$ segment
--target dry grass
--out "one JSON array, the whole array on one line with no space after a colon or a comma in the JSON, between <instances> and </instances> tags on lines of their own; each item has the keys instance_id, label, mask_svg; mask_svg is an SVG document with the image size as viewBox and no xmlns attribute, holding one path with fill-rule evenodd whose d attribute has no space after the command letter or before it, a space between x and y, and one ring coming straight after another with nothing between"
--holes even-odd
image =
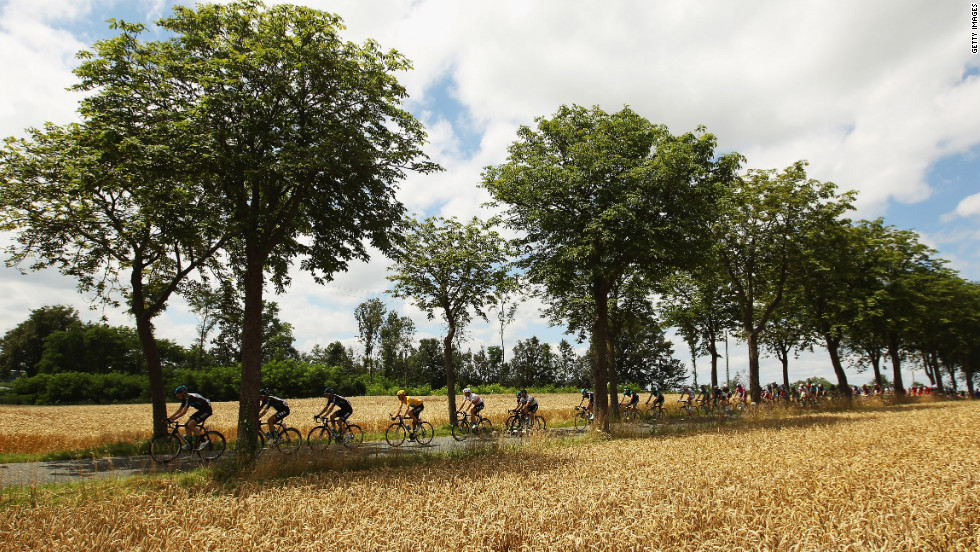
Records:
<instances>
[{"instance_id":1,"label":"dry grass","mask_svg":"<svg viewBox=\"0 0 980 552\"><path fill-rule=\"evenodd\" d=\"M136 442L151 437L151 407L147 404L130 405L56 406L22 406L0 405L0 453L20 453L25 454L77 450L120 442ZM388 416L397 410L399 401L394 397L352 397L354 413L350 421L359 425L367 432L382 433L390 422ZM549 394L537 396L542 407L538 411L550 421L569 420L574 412L572 407L580 402L578 394ZM325 400L321 398L289 400L291 411L286 423L298 428L303 434L314 425L312 417L324 407ZM230 440L237 435L238 402L221 402L212 404L214 413L208 422L211 427L221 432ZM488 405L484 412L495 423L502 423L516 399L510 395L489 395L484 397ZM448 410L445 396L425 397L426 407L422 417L437 427L448 423ZM168 413L176 411L177 403L169 403Z\"/></svg>"},{"instance_id":2,"label":"dry grass","mask_svg":"<svg viewBox=\"0 0 980 552\"><path fill-rule=\"evenodd\" d=\"M714 429L670 437L598 441L580 446L529 446L514 452L355 473L324 473L274 482L242 482L231 490L213 485L189 486L163 480L137 491L100 493L82 487L76 500L40 500L37 506L8 506L0 517L0 550L23 550L279 550L816 550L980 550L980 456L976 452L980 402L937 405L776 419L728 429Z\"/></svg>"}]
</instances>

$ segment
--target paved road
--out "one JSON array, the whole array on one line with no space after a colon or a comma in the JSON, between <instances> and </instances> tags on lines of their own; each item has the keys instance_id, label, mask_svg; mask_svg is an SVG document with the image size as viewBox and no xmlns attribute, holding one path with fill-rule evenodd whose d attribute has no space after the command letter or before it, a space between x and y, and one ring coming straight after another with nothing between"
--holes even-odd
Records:
<instances>
[{"instance_id":1,"label":"paved road","mask_svg":"<svg viewBox=\"0 0 980 552\"><path fill-rule=\"evenodd\" d=\"M0 487L35 485L130 476L139 474L158 473L190 469L201 465L201 460L194 454L183 454L173 463L164 465L155 463L149 456L118 457L106 458L0 464ZM429 445L406 442L396 448L391 447L384 442L366 442L360 446L370 454L405 454L443 452L470 448L481 445L479 440L472 439L462 442L455 441L452 437L436 437ZM305 447L296 453L302 455L310 455L311 451ZM223 461L232 455L233 451L228 451L219 461ZM262 453L272 455L279 454L276 450L269 450ZM516 439L504 438L504 443L518 442ZM338 454L342 453L338 448L331 453Z\"/></svg>"}]
</instances>

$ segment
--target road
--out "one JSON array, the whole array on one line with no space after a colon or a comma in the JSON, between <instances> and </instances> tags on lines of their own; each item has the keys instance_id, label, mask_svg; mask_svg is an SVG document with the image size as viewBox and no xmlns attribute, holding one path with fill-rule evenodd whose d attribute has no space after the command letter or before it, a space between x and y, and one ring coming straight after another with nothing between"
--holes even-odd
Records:
<instances>
[{"instance_id":1,"label":"road","mask_svg":"<svg viewBox=\"0 0 980 552\"><path fill-rule=\"evenodd\" d=\"M192 469L200 465L202 461L195 454L182 454L175 462L168 464L158 464L148 456L120 457L0 464L0 487L27 486L111 478L119 478L142 474L162 473ZM451 436L434 438L429 445L406 442L397 448L391 447L384 442L366 442L361 445L370 454L404 454L446 452L479 446L479 441L471 438L463 442L457 442ZM309 456L312 452L305 446L296 454ZM219 461L224 461L234 453L228 451ZM262 454L280 454L274 450L267 450ZM517 440L507 438L504 443L517 442Z\"/></svg>"}]
</instances>

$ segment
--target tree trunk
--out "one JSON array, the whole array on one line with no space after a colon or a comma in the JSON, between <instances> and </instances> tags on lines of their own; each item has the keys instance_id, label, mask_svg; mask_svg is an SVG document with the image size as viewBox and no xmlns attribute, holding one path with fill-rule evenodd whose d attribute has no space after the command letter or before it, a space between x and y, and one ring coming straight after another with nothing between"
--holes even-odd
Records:
<instances>
[{"instance_id":1,"label":"tree trunk","mask_svg":"<svg viewBox=\"0 0 980 552\"><path fill-rule=\"evenodd\" d=\"M708 351L711 358L711 382L712 388L719 387L718 372L718 359L720 355L718 355L714 335L713 333L709 333L708 338Z\"/></svg>"},{"instance_id":2,"label":"tree trunk","mask_svg":"<svg viewBox=\"0 0 980 552\"><path fill-rule=\"evenodd\" d=\"M619 384L612 338L610 338L608 349L608 365L607 369L609 384L609 394L612 400L610 402L610 418L615 421L619 419L618 396L618 388Z\"/></svg>"},{"instance_id":3,"label":"tree trunk","mask_svg":"<svg viewBox=\"0 0 980 552\"><path fill-rule=\"evenodd\" d=\"M825 341L838 382L838 386L841 390L842 394L845 399L850 399L852 395L850 385L848 384L847 377L840 360L839 348L840 338L825 334Z\"/></svg>"},{"instance_id":4,"label":"tree trunk","mask_svg":"<svg viewBox=\"0 0 980 552\"><path fill-rule=\"evenodd\" d=\"M975 399L975 393L973 380L974 376L974 370L969 359L969 355L964 353L965 354L961 354L961 364L963 368L969 399Z\"/></svg>"},{"instance_id":5,"label":"tree trunk","mask_svg":"<svg viewBox=\"0 0 980 552\"><path fill-rule=\"evenodd\" d=\"M878 386L883 388L882 381L880 366L880 356L874 356L870 358L873 370L875 381Z\"/></svg>"},{"instance_id":6,"label":"tree trunk","mask_svg":"<svg viewBox=\"0 0 980 552\"><path fill-rule=\"evenodd\" d=\"M762 396L760 382L760 370L759 347L758 339L760 333L749 326L746 330L746 337L748 349L749 361L749 379L751 399L754 404L761 404L761 400Z\"/></svg>"},{"instance_id":7,"label":"tree trunk","mask_svg":"<svg viewBox=\"0 0 980 552\"><path fill-rule=\"evenodd\" d=\"M777 352L777 356L781 363L782 367L783 379L783 383L786 389L789 389L788 360L788 350L780 348L780 351Z\"/></svg>"},{"instance_id":8,"label":"tree trunk","mask_svg":"<svg viewBox=\"0 0 980 552\"><path fill-rule=\"evenodd\" d=\"M130 279L132 294L130 306L136 322L138 337L146 363L151 402L152 420L151 419L153 436L165 435L167 429L161 422L167 415L166 398L163 386L162 369L158 349L155 340L152 319L156 311L147 310L146 299L143 284L143 275L144 265L135 260L131 268Z\"/></svg>"},{"instance_id":9,"label":"tree trunk","mask_svg":"<svg viewBox=\"0 0 980 552\"><path fill-rule=\"evenodd\" d=\"M139 312L136 318L137 333L146 363L152 409L153 436L158 436L166 433L166 428L161 422L167 415L166 397L163 387L162 367L157 346L154 337L153 324L142 308L137 308L135 304L143 299L134 297L134 305L133 309L134 315Z\"/></svg>"},{"instance_id":10,"label":"tree trunk","mask_svg":"<svg viewBox=\"0 0 980 552\"><path fill-rule=\"evenodd\" d=\"M592 288L594 305L596 309L592 335L592 349L594 357L593 376L593 384L595 399L594 412L597 422L596 427L602 431L608 433L610 429L609 422L609 398L607 390L608 342L609 338L608 327L608 288L599 278L593 280Z\"/></svg>"},{"instance_id":11,"label":"tree trunk","mask_svg":"<svg viewBox=\"0 0 980 552\"><path fill-rule=\"evenodd\" d=\"M695 344L691 343L692 368L694 385L695 390L697 390L698 386L696 359L697 358L696 353Z\"/></svg>"},{"instance_id":12,"label":"tree trunk","mask_svg":"<svg viewBox=\"0 0 980 552\"><path fill-rule=\"evenodd\" d=\"M956 371L956 367L955 363L951 362L944 362L945 368L951 379L951 390L954 394L958 392L958 386L955 377Z\"/></svg>"},{"instance_id":13,"label":"tree trunk","mask_svg":"<svg viewBox=\"0 0 980 552\"><path fill-rule=\"evenodd\" d=\"M455 371L453 361L453 341L456 331L456 325L450 322L448 335L444 338L444 364L446 373L447 389L447 402L450 424L455 425L457 421L456 412L455 392L456 380ZM447 312L447 318L449 318L449 313Z\"/></svg>"},{"instance_id":14,"label":"tree trunk","mask_svg":"<svg viewBox=\"0 0 980 552\"><path fill-rule=\"evenodd\" d=\"M938 360L938 356L935 352L931 352L928 356L929 369L934 376L934 382L939 393L944 393L945 391L941 369Z\"/></svg>"},{"instance_id":15,"label":"tree trunk","mask_svg":"<svg viewBox=\"0 0 980 552\"><path fill-rule=\"evenodd\" d=\"M901 364L898 341L898 337L896 332L889 332L888 337L888 355L890 356L893 368L893 379L896 396L905 396L906 392L904 386L901 371Z\"/></svg>"},{"instance_id":16,"label":"tree trunk","mask_svg":"<svg viewBox=\"0 0 980 552\"><path fill-rule=\"evenodd\" d=\"M258 417L259 391L261 384L262 328L262 305L264 286L263 262L247 254L248 263L244 277L245 290L242 337L242 368L239 404L238 435L238 450L245 453L238 456L243 460L252 458L252 454L257 450L258 444L259 421Z\"/></svg>"}]
</instances>

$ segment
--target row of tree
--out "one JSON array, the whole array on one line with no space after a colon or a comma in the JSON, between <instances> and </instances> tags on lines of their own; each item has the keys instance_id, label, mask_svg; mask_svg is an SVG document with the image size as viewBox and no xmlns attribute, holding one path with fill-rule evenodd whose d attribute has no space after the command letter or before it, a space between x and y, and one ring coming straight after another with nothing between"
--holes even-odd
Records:
<instances>
[{"instance_id":1,"label":"row of tree","mask_svg":"<svg viewBox=\"0 0 980 552\"><path fill-rule=\"evenodd\" d=\"M149 398L143 352L134 328L82 322L74 309L62 305L33 309L27 319L0 337L0 374L14 383L8 400L33 403L100 402L132 401ZM391 387L440 389L445 387L444 354L441 340L427 337L414 342L414 331L406 329L410 320L392 311L378 330L380 354L377 360L366 354L361 358L337 340L324 348L316 344L310 352L296 352L289 324L278 320L276 304L270 302L264 339L263 385L292 397L315 396L326 384L356 394L391 391ZM561 388L591 386L591 357L579 355L566 339L555 348L533 337L516 342L506 363L500 346L481 347L477 352L452 349L460 386ZM229 400L228 389L237 389L240 374L233 377L226 368L238 365L236 360L227 361L227 343L240 341L240 334L221 332L202 347L197 342L188 349L170 340L156 340L167 385L197 381L195 388L218 400ZM675 388L686 375L661 332L648 348L623 367L626 379L638 387ZM336 376L318 381L315 376L323 368L329 368L351 381L340 381ZM300 366L298 376L291 380L281 366ZM361 305L358 312L381 305L380 301L372 300ZM136 379L105 377L125 375ZM200 318L198 329L208 322Z\"/></svg>"},{"instance_id":2,"label":"row of tree","mask_svg":"<svg viewBox=\"0 0 980 552\"><path fill-rule=\"evenodd\" d=\"M517 290L530 290L544 299L549 317L589 342L598 419L608 430L610 398L627 375L630 360L656 339L652 314L667 311L693 346L713 349L720 331L731 326L748 346L750 391L759 400L759 351L781 319L803 331L826 344L842 389L849 389L839 358L839 344L872 330L892 357L900 392L898 364L903 351L918 350L939 364L973 374L977 309L959 308L926 333L914 330L924 312L940 304L972 305L974 285L962 282L913 239L878 222L853 223L845 218L854 195L807 178L802 161L783 171L742 170L745 160L739 153L716 154L716 139L703 128L677 136L626 108L610 114L597 107L563 106L551 117L520 128L505 163L484 169L482 181L501 217L492 221L408 220L394 188L408 171L427 173L441 169L423 154L424 127L400 106L406 92L393 76L410 62L370 41L359 46L341 41L337 16L306 8L246 2L180 7L157 24L172 37L162 41L140 41L143 25L113 22L120 34L83 53L77 89L84 92L78 124L31 129L27 139L8 139L0 155L0 228L16 232L7 260L35 268L56 267L108 303L122 297L134 317L152 392L154 421L165 415L161 357L151 324L175 292L192 298L195 282L222 281L241 304L239 436L254 446L263 351L263 295L267 281L284 292L295 260L322 283L373 248L393 257L391 293L412 300L431 318L441 316L448 328L441 345L450 419L454 418L458 374L453 342L474 316L506 324ZM926 294L926 289L963 292L964 300ZM512 243L495 232L499 223L520 236ZM902 239L909 243L909 255L894 257ZM851 237L867 230L868 237L850 249ZM407 355L404 343L389 354ZM896 245L882 244L875 229Z\"/></svg>"}]
</instances>

